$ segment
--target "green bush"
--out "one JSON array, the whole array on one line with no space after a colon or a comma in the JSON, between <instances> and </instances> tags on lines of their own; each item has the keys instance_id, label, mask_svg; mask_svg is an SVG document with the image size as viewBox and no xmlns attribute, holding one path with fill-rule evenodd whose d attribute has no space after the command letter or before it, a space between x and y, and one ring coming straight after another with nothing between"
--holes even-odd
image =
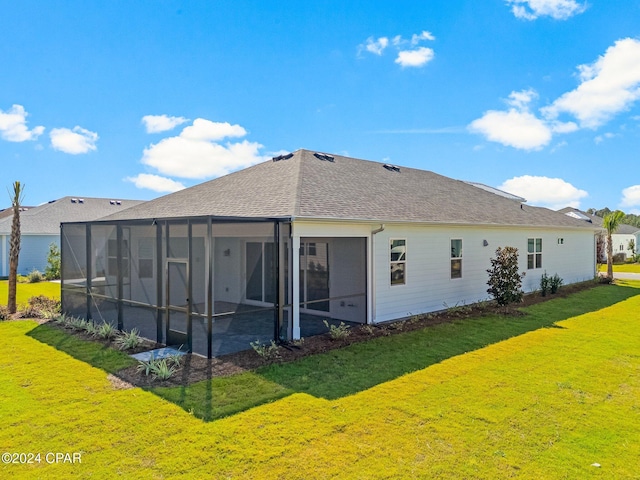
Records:
<instances>
[{"instance_id":1,"label":"green bush","mask_svg":"<svg viewBox=\"0 0 640 480\"><path fill-rule=\"evenodd\" d=\"M128 350L133 349L142 344L142 340L139 334L139 330L135 328L128 332L121 332L116 338L116 344L120 350Z\"/></svg>"},{"instance_id":2,"label":"green bush","mask_svg":"<svg viewBox=\"0 0 640 480\"><path fill-rule=\"evenodd\" d=\"M54 243L49 244L49 250L47 258L47 265L45 269L45 278L48 280L57 280L61 277L60 273L61 259L60 248Z\"/></svg>"},{"instance_id":3,"label":"green bush","mask_svg":"<svg viewBox=\"0 0 640 480\"><path fill-rule=\"evenodd\" d=\"M279 347L273 339L270 344L263 344L258 340L254 341L256 342L251 342L250 344L254 351L261 357L266 360L276 359L280 357Z\"/></svg>"},{"instance_id":4,"label":"green bush","mask_svg":"<svg viewBox=\"0 0 640 480\"><path fill-rule=\"evenodd\" d=\"M115 337L117 333L117 329L110 323L104 322L97 329L97 336L104 339L111 339Z\"/></svg>"},{"instance_id":5,"label":"green bush","mask_svg":"<svg viewBox=\"0 0 640 480\"><path fill-rule=\"evenodd\" d=\"M42 273L36 269L33 269L27 276L27 282L30 283L36 283L40 282L44 280L44 277Z\"/></svg>"},{"instance_id":6,"label":"green bush","mask_svg":"<svg viewBox=\"0 0 640 480\"><path fill-rule=\"evenodd\" d=\"M545 297L550 288L550 279L548 276L546 272L544 272L540 280L540 287L541 295Z\"/></svg>"},{"instance_id":7,"label":"green bush","mask_svg":"<svg viewBox=\"0 0 640 480\"><path fill-rule=\"evenodd\" d=\"M339 326L331 324L331 326L326 319L322 321L329 330L329 334L332 340L340 340L345 339L349 336L351 332L349 331L350 327L342 322L341 321Z\"/></svg>"},{"instance_id":8,"label":"green bush","mask_svg":"<svg viewBox=\"0 0 640 480\"><path fill-rule=\"evenodd\" d=\"M526 272L518 273L518 252L517 248L507 246L503 248L499 247L496 251L496 258L490 259L491 263L491 268L487 270L489 277L487 283L489 286L488 293L493 296L497 303L502 306L521 301L524 293L521 288L523 278Z\"/></svg>"},{"instance_id":9,"label":"green bush","mask_svg":"<svg viewBox=\"0 0 640 480\"><path fill-rule=\"evenodd\" d=\"M558 291L561 286L562 286L563 282L562 278L557 274L553 274L555 275L549 279L549 284L551 293L554 294Z\"/></svg>"}]
</instances>

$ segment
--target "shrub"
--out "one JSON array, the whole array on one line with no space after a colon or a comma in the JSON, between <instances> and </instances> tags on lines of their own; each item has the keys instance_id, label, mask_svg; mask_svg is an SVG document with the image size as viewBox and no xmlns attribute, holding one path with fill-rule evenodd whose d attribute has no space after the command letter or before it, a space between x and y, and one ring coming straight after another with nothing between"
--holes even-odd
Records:
<instances>
[{"instance_id":1,"label":"shrub","mask_svg":"<svg viewBox=\"0 0 640 480\"><path fill-rule=\"evenodd\" d=\"M10 313L8 307L5 305L0 305L0 320L5 320L9 319L11 314Z\"/></svg>"},{"instance_id":2,"label":"shrub","mask_svg":"<svg viewBox=\"0 0 640 480\"><path fill-rule=\"evenodd\" d=\"M156 361L152 369L153 377L161 380L165 380L170 378L176 371L177 369L175 365L169 365L168 359L161 359Z\"/></svg>"},{"instance_id":3,"label":"shrub","mask_svg":"<svg viewBox=\"0 0 640 480\"><path fill-rule=\"evenodd\" d=\"M27 276L27 282L30 283L36 283L40 282L44 280L44 277L42 273L36 269L33 269Z\"/></svg>"},{"instance_id":4,"label":"shrub","mask_svg":"<svg viewBox=\"0 0 640 480\"><path fill-rule=\"evenodd\" d=\"M49 244L49 251L47 257L47 265L45 268L45 278L48 280L55 280L60 279L60 271L61 259L60 248L54 243Z\"/></svg>"},{"instance_id":5,"label":"shrub","mask_svg":"<svg viewBox=\"0 0 640 480\"><path fill-rule=\"evenodd\" d=\"M94 337L98 335L98 329L99 327L92 321L87 321L84 327L85 332L89 335Z\"/></svg>"},{"instance_id":6,"label":"shrub","mask_svg":"<svg viewBox=\"0 0 640 480\"><path fill-rule=\"evenodd\" d=\"M517 248L508 246L503 248L499 247L496 251L496 258L491 259L491 268L487 270L489 277L487 283L489 286L488 293L494 297L498 305L504 306L516 302L520 302L524 293L521 288L523 278L526 272L518 273L518 252Z\"/></svg>"},{"instance_id":7,"label":"shrub","mask_svg":"<svg viewBox=\"0 0 640 480\"><path fill-rule=\"evenodd\" d=\"M29 298L27 307L31 316L38 318L55 318L60 314L61 308L61 301L42 295L38 295Z\"/></svg>"},{"instance_id":8,"label":"shrub","mask_svg":"<svg viewBox=\"0 0 640 480\"><path fill-rule=\"evenodd\" d=\"M546 272L544 272L540 280L540 288L541 294L542 296L546 296L547 292L549 291L550 285L550 279L548 276Z\"/></svg>"},{"instance_id":9,"label":"shrub","mask_svg":"<svg viewBox=\"0 0 640 480\"><path fill-rule=\"evenodd\" d=\"M266 360L274 359L280 357L279 346L272 339L270 344L263 344L258 340L254 341L256 342L251 342L250 344L254 351L261 357Z\"/></svg>"},{"instance_id":10,"label":"shrub","mask_svg":"<svg viewBox=\"0 0 640 480\"><path fill-rule=\"evenodd\" d=\"M345 339L349 336L351 332L349 331L350 327L342 322L341 321L339 326L331 324L331 326L326 319L322 321L329 330L329 334L332 340L340 340Z\"/></svg>"},{"instance_id":11,"label":"shrub","mask_svg":"<svg viewBox=\"0 0 640 480\"><path fill-rule=\"evenodd\" d=\"M624 253L616 253L615 255L614 253L612 260L613 264L624 264L626 259L626 254Z\"/></svg>"},{"instance_id":12,"label":"shrub","mask_svg":"<svg viewBox=\"0 0 640 480\"><path fill-rule=\"evenodd\" d=\"M361 326L361 330L370 335L373 335L374 333L374 328L370 325L366 324L368 325L365 325Z\"/></svg>"},{"instance_id":13,"label":"shrub","mask_svg":"<svg viewBox=\"0 0 640 480\"><path fill-rule=\"evenodd\" d=\"M84 319L80 318L75 318L74 316L69 323L69 326L74 330L78 331L82 330L86 330L86 326L88 322Z\"/></svg>"},{"instance_id":14,"label":"shrub","mask_svg":"<svg viewBox=\"0 0 640 480\"><path fill-rule=\"evenodd\" d=\"M104 339L111 339L115 337L117 333L117 329L110 323L104 322L97 329L97 336Z\"/></svg>"},{"instance_id":15,"label":"shrub","mask_svg":"<svg viewBox=\"0 0 640 480\"><path fill-rule=\"evenodd\" d=\"M128 332L122 332L117 335L115 343L120 350L128 350L133 349L142 344L142 340L139 334L139 330L135 328Z\"/></svg>"},{"instance_id":16,"label":"shrub","mask_svg":"<svg viewBox=\"0 0 640 480\"><path fill-rule=\"evenodd\" d=\"M163 380L170 378L177 370L176 365L170 365L171 362L166 359L161 359L151 358L147 361L139 361L137 369L139 372L143 372L148 377L151 373L154 379L157 378Z\"/></svg>"},{"instance_id":17,"label":"shrub","mask_svg":"<svg viewBox=\"0 0 640 480\"><path fill-rule=\"evenodd\" d=\"M558 291L561 286L562 286L563 282L562 278L557 274L553 274L555 275L549 279L549 285L551 293L554 294Z\"/></svg>"}]
</instances>

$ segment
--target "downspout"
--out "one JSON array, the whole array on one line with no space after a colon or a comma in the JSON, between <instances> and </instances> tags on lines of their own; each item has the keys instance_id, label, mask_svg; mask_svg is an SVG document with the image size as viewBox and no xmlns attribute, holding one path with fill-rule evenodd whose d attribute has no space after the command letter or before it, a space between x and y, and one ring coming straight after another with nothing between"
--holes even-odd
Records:
<instances>
[{"instance_id":1,"label":"downspout","mask_svg":"<svg viewBox=\"0 0 640 480\"><path fill-rule=\"evenodd\" d=\"M376 314L375 291L376 280L375 271L375 235L385 230L385 225L380 223L380 227L376 229L371 231L371 251L369 255L371 259L371 298L370 302L371 308L371 323L375 323Z\"/></svg>"}]
</instances>

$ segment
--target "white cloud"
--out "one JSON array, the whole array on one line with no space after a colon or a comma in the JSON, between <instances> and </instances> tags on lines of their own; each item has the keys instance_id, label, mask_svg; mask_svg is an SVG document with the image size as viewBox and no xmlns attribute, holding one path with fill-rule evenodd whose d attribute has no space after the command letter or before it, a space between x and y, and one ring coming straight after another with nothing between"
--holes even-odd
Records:
<instances>
[{"instance_id":1,"label":"white cloud","mask_svg":"<svg viewBox=\"0 0 640 480\"><path fill-rule=\"evenodd\" d=\"M556 210L569 206L575 208L579 208L581 199L588 196L588 193L575 187L571 184L559 178L552 178L541 176L536 176L524 175L507 180L497 188L505 191L526 198L529 204L546 207L551 209Z\"/></svg>"},{"instance_id":2,"label":"white cloud","mask_svg":"<svg viewBox=\"0 0 640 480\"><path fill-rule=\"evenodd\" d=\"M26 125L26 118L28 114L22 105L14 104L11 109L5 112L0 109L0 136L7 141L16 142L20 142L32 140L36 140L38 136L44 132L45 128L41 125L29 130Z\"/></svg>"},{"instance_id":3,"label":"white cloud","mask_svg":"<svg viewBox=\"0 0 640 480\"><path fill-rule=\"evenodd\" d=\"M534 20L542 16L548 16L558 20L565 20L586 10L586 4L582 4L574 0L507 0L507 4L512 6L512 12L518 18L528 20Z\"/></svg>"},{"instance_id":4,"label":"white cloud","mask_svg":"<svg viewBox=\"0 0 640 480\"><path fill-rule=\"evenodd\" d=\"M214 141L220 140L226 137L244 137L247 133L245 129L239 125L231 125L225 122L213 122L209 120L199 118L194 121L192 125L184 128L180 136L184 138L188 138L193 140Z\"/></svg>"},{"instance_id":5,"label":"white cloud","mask_svg":"<svg viewBox=\"0 0 640 480\"><path fill-rule=\"evenodd\" d=\"M425 30L417 34L412 35L410 40L405 39L400 35L393 36L390 42L388 37L380 37L376 39L373 37L369 37L366 42L358 46L358 54L364 51L380 56L384 53L385 49L391 44L397 52L396 63L403 67L422 67L434 58L435 54L433 49L418 45L422 42L435 40L435 36L430 32Z\"/></svg>"},{"instance_id":6,"label":"white cloud","mask_svg":"<svg viewBox=\"0 0 640 480\"><path fill-rule=\"evenodd\" d=\"M50 133L51 145L56 150L71 154L83 154L97 149L95 144L99 138L97 133L85 129L77 126L72 129L64 128L53 128Z\"/></svg>"},{"instance_id":7,"label":"white cloud","mask_svg":"<svg viewBox=\"0 0 640 480\"><path fill-rule=\"evenodd\" d=\"M397 63L403 67L422 67L434 58L434 53L433 49L425 47L419 47L418 49L399 51L395 63Z\"/></svg>"},{"instance_id":8,"label":"white cloud","mask_svg":"<svg viewBox=\"0 0 640 480\"><path fill-rule=\"evenodd\" d=\"M553 136L549 127L542 121L529 112L511 109L507 111L488 111L480 118L473 121L469 126L470 131L484 135L488 140L500 143L504 145L526 150L537 150L547 145Z\"/></svg>"},{"instance_id":9,"label":"white cloud","mask_svg":"<svg viewBox=\"0 0 640 480\"><path fill-rule=\"evenodd\" d=\"M238 137L246 135L245 129L238 125L231 125L227 123L218 123L203 119L196 119L191 126L185 127L179 136L169 137L144 149L142 163L156 169L162 174L182 178L189 178L200 179L224 175L233 171L259 163L265 159L259 152L263 145L245 140L235 143L227 142L223 145L217 141L230 137Z\"/></svg>"},{"instance_id":10,"label":"white cloud","mask_svg":"<svg viewBox=\"0 0 640 480\"><path fill-rule=\"evenodd\" d=\"M435 36L430 32L428 31L424 31L419 34L413 34L412 36L411 43L412 45L416 45L420 43L420 42L424 40L428 40L432 41L435 40Z\"/></svg>"},{"instance_id":11,"label":"white cloud","mask_svg":"<svg viewBox=\"0 0 640 480\"><path fill-rule=\"evenodd\" d=\"M562 113L571 114L579 120L581 127L595 128L605 123L616 114L628 109L633 103L640 98L640 40L626 38L618 41L592 64L578 66L579 77L582 82L575 90L565 93L542 111L545 116L552 119L557 117Z\"/></svg>"},{"instance_id":12,"label":"white cloud","mask_svg":"<svg viewBox=\"0 0 640 480\"><path fill-rule=\"evenodd\" d=\"M635 185L630 187L629 187L622 190L623 198L622 196L621 207L640 207L640 185Z\"/></svg>"},{"instance_id":13,"label":"white cloud","mask_svg":"<svg viewBox=\"0 0 640 480\"><path fill-rule=\"evenodd\" d=\"M147 115L142 118L142 122L145 126L147 133L157 133L171 130L177 126L189 121L184 117L177 117L164 115Z\"/></svg>"},{"instance_id":14,"label":"white cloud","mask_svg":"<svg viewBox=\"0 0 640 480\"><path fill-rule=\"evenodd\" d=\"M181 183L168 178L156 175L142 173L134 177L126 177L125 180L133 183L137 188L144 189L149 189L156 192L163 193L172 193L183 189L186 187Z\"/></svg>"},{"instance_id":15,"label":"white cloud","mask_svg":"<svg viewBox=\"0 0 640 480\"><path fill-rule=\"evenodd\" d=\"M594 138L594 142L597 144L599 144L603 142L604 140L614 138L616 135L610 132L608 132L601 135L599 135Z\"/></svg>"},{"instance_id":16,"label":"white cloud","mask_svg":"<svg viewBox=\"0 0 640 480\"><path fill-rule=\"evenodd\" d=\"M381 55L388 45L389 41L387 37L381 37L376 40L372 37L369 37L364 44L361 44L358 48L359 53L364 50L376 55Z\"/></svg>"},{"instance_id":17,"label":"white cloud","mask_svg":"<svg viewBox=\"0 0 640 480\"><path fill-rule=\"evenodd\" d=\"M533 100L538 98L538 95L536 91L530 88L531 89L523 90L518 92L514 91L510 94L506 102L510 106L519 110L528 110L529 105Z\"/></svg>"}]
</instances>

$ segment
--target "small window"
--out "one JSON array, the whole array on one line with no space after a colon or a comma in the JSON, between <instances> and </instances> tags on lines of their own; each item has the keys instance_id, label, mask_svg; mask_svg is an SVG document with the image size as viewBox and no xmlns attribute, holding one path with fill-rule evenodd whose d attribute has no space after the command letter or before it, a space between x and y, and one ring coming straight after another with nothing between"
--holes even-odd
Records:
<instances>
[{"instance_id":1,"label":"small window","mask_svg":"<svg viewBox=\"0 0 640 480\"><path fill-rule=\"evenodd\" d=\"M406 281L406 239L391 239L390 244L390 274L391 285L404 285Z\"/></svg>"},{"instance_id":2,"label":"small window","mask_svg":"<svg viewBox=\"0 0 640 480\"><path fill-rule=\"evenodd\" d=\"M462 239L451 239L451 278L453 279L462 278Z\"/></svg>"},{"instance_id":3,"label":"small window","mask_svg":"<svg viewBox=\"0 0 640 480\"><path fill-rule=\"evenodd\" d=\"M558 238L558 245L563 245L564 243L564 238Z\"/></svg>"},{"instance_id":4,"label":"small window","mask_svg":"<svg viewBox=\"0 0 640 480\"><path fill-rule=\"evenodd\" d=\"M527 245L527 269L535 269L542 268L542 238L529 238Z\"/></svg>"}]
</instances>

